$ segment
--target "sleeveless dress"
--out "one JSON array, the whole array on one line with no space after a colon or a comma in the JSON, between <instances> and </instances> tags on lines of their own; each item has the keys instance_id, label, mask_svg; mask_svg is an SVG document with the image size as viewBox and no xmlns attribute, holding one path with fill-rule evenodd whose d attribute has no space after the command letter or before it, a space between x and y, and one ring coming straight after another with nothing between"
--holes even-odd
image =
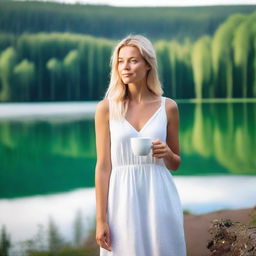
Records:
<instances>
[{"instance_id":1,"label":"sleeveless dress","mask_svg":"<svg viewBox=\"0 0 256 256\"><path fill-rule=\"evenodd\" d=\"M111 154L112 168L109 185L107 213L107 218L110 230L110 234L112 253L100 247L100 256L186 256L186 250L183 225L183 213L179 197L171 173L165 166L163 159L152 157L152 149L149 155L145 156L134 156L131 150L130 137L150 137L154 140L157 139L166 142L167 128L167 119L165 107L165 97L161 97L161 105L145 124L141 130L137 131L126 119L122 121L109 120L111 145ZM109 104L111 112L111 100L109 100Z\"/></svg>"}]
</instances>

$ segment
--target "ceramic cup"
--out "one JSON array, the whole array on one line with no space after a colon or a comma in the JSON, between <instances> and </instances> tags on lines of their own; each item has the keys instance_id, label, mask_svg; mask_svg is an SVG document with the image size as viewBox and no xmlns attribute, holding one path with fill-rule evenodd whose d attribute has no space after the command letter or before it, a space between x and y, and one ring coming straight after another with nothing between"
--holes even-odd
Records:
<instances>
[{"instance_id":1,"label":"ceramic cup","mask_svg":"<svg viewBox=\"0 0 256 256\"><path fill-rule=\"evenodd\" d=\"M134 137L130 139L132 151L134 155L139 156L144 156L149 154L152 146L152 139L148 137Z\"/></svg>"}]
</instances>

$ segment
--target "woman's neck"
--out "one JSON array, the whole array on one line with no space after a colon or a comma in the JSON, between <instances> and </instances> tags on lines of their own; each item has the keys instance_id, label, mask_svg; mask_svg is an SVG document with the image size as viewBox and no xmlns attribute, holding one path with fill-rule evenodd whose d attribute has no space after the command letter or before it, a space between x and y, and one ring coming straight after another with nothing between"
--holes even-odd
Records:
<instances>
[{"instance_id":1,"label":"woman's neck","mask_svg":"<svg viewBox=\"0 0 256 256\"><path fill-rule=\"evenodd\" d=\"M140 103L146 99L151 95L151 93L146 84L146 83L142 84L139 84L141 85L135 84L128 84L128 96L129 100L135 102L139 104Z\"/></svg>"}]
</instances>

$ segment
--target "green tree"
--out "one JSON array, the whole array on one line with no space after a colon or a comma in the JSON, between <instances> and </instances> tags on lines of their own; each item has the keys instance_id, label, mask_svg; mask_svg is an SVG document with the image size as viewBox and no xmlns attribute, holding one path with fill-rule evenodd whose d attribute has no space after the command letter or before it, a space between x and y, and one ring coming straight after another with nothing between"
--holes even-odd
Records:
<instances>
[{"instance_id":1,"label":"green tree","mask_svg":"<svg viewBox=\"0 0 256 256\"><path fill-rule=\"evenodd\" d=\"M237 72L238 72L238 80L241 85L241 91L242 97L247 98L245 97L252 96L253 91L252 86L253 82L248 79L251 73L255 73L255 69L253 69L253 64L254 60L253 60L252 56L256 57L255 54L255 50L254 46L255 40L255 32L254 25L256 21L256 13L254 13L249 16L241 23L239 25L236 29L233 42L234 48L234 60Z\"/></svg>"},{"instance_id":2,"label":"green tree","mask_svg":"<svg viewBox=\"0 0 256 256\"><path fill-rule=\"evenodd\" d=\"M0 239L0 256L8 256L9 254L8 252L11 245L10 235L9 237L8 234L7 234L5 226L2 226L1 230Z\"/></svg>"},{"instance_id":3,"label":"green tree","mask_svg":"<svg viewBox=\"0 0 256 256\"><path fill-rule=\"evenodd\" d=\"M66 92L66 99L71 100L75 100L79 99L80 93L80 60L78 50L71 50L66 56L63 61L63 65L65 73L66 83L65 82Z\"/></svg>"},{"instance_id":4,"label":"green tree","mask_svg":"<svg viewBox=\"0 0 256 256\"><path fill-rule=\"evenodd\" d=\"M3 51L3 52L0 56L0 101L6 101L10 100L11 87L10 80L12 73L14 67L16 62L16 52L14 48L12 47L10 47Z\"/></svg>"},{"instance_id":5,"label":"green tree","mask_svg":"<svg viewBox=\"0 0 256 256\"><path fill-rule=\"evenodd\" d=\"M54 251L59 249L63 247L64 245L65 244L63 239L60 234L57 226L52 218L49 219L48 232L48 247L50 251Z\"/></svg>"},{"instance_id":6,"label":"green tree","mask_svg":"<svg viewBox=\"0 0 256 256\"><path fill-rule=\"evenodd\" d=\"M233 79L235 72L234 70L233 51L232 47L234 35L238 25L245 19L245 15L238 14L230 17L221 25L219 27L216 31L213 38L212 47L212 55L214 76L215 96L220 97L225 97L230 98L234 96L233 85L234 84Z\"/></svg>"},{"instance_id":7,"label":"green tree","mask_svg":"<svg viewBox=\"0 0 256 256\"><path fill-rule=\"evenodd\" d=\"M171 82L172 81L171 76L172 75L170 71L171 69L170 61L169 56L169 46L167 41L161 40L156 43L155 46L158 58L160 60L158 64L159 66L159 76L162 83L162 85L164 89L167 94L172 96L172 97L176 98L176 86L175 82L173 85Z\"/></svg>"},{"instance_id":8,"label":"green tree","mask_svg":"<svg viewBox=\"0 0 256 256\"><path fill-rule=\"evenodd\" d=\"M55 100L57 99L59 94L61 94L61 89L58 93L58 85L61 83L63 71L62 72L63 67L62 66L62 62L60 61L56 58L52 58L47 61L46 66L50 74L50 100L54 101Z\"/></svg>"},{"instance_id":9,"label":"green tree","mask_svg":"<svg viewBox=\"0 0 256 256\"><path fill-rule=\"evenodd\" d=\"M13 73L15 81L15 96L14 94L13 98L19 96L18 100L27 101L31 100L30 99L30 88L32 87L35 77L35 67L34 63L31 62L26 59L24 60L23 60L14 67Z\"/></svg>"},{"instance_id":10,"label":"green tree","mask_svg":"<svg viewBox=\"0 0 256 256\"><path fill-rule=\"evenodd\" d=\"M83 224L82 215L82 211L79 209L77 212L74 223L74 243L76 247L80 247L82 242L83 230Z\"/></svg>"},{"instance_id":11,"label":"green tree","mask_svg":"<svg viewBox=\"0 0 256 256\"><path fill-rule=\"evenodd\" d=\"M211 74L212 70L211 63L211 40L209 37L205 36L200 39L196 42L195 43L192 52L192 63L195 85L195 92L196 98L203 99L201 98L208 97L213 97L213 90L211 86Z\"/></svg>"}]
</instances>

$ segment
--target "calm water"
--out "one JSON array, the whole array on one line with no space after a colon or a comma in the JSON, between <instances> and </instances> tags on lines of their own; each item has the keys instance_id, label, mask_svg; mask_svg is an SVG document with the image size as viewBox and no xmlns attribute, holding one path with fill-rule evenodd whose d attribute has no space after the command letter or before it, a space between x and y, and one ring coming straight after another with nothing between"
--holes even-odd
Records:
<instances>
[{"instance_id":1,"label":"calm water","mask_svg":"<svg viewBox=\"0 0 256 256\"><path fill-rule=\"evenodd\" d=\"M16 108L15 105L0 105L0 225L5 224L15 242L30 238L35 232L38 224L47 225L47 221L51 215L60 227L61 232L65 233L67 239L72 240L72 233L71 228L78 211L80 210L84 221L84 230L87 230L95 213L94 196L94 169L96 160L95 137L93 115L95 103L88 104L40 104L32 107L28 104ZM256 191L254 187L256 180L256 102L226 103L218 103L179 103L180 119L180 142L182 163L178 172L173 173L181 198L184 208L196 213L201 213L217 209L228 208L250 207L256 204L253 195ZM21 212L20 218L16 218L12 213ZM27 227L27 232L22 234L23 227ZM237 193L239 185L241 193Z\"/></svg>"},{"instance_id":2,"label":"calm water","mask_svg":"<svg viewBox=\"0 0 256 256\"><path fill-rule=\"evenodd\" d=\"M40 119L0 120L0 198L9 198L39 194L61 192L77 188L94 187L94 168L96 160L94 121L90 119L81 119L81 112L78 119L74 121L75 113L71 112L70 116L64 117L60 116L48 118L43 115ZM180 114L180 139L182 163L179 170L175 175L241 174L256 175L256 103L206 103L202 104L179 104Z\"/></svg>"}]
</instances>

